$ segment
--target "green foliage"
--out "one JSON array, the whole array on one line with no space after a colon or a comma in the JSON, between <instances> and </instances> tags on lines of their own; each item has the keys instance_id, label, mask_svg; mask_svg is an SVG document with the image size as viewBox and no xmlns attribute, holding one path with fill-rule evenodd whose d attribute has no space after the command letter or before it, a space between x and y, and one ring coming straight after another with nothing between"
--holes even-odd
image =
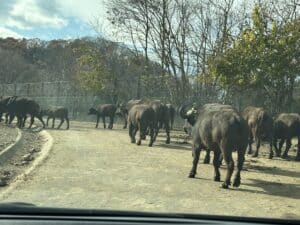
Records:
<instances>
[{"instance_id":1,"label":"green foliage","mask_svg":"<svg viewBox=\"0 0 300 225\"><path fill-rule=\"evenodd\" d=\"M274 19L267 17L261 7L255 6L252 15L252 26L242 30L232 45L224 51L221 55L216 56L211 56L208 65L210 76L218 79L220 85L228 92L240 93L248 90L263 89L267 97L266 102L268 101L282 106L288 98L292 98L293 84L297 75L300 75L299 63L300 57L299 58L300 48L299 44L300 36L300 20L298 19L280 24Z\"/></svg>"},{"instance_id":2,"label":"green foliage","mask_svg":"<svg viewBox=\"0 0 300 225\"><path fill-rule=\"evenodd\" d=\"M83 46L80 48L75 50L77 53L80 52L80 56L77 59L77 77L80 84L85 90L91 91L95 94L102 94L106 87L109 80L110 74L101 57L97 52L96 49L92 48L88 46Z\"/></svg>"}]
</instances>

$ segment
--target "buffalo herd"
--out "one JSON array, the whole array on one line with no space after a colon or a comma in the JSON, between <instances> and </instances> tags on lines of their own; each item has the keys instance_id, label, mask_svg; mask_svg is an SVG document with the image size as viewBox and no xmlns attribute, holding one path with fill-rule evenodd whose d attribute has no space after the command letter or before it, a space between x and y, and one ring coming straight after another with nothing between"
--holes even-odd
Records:
<instances>
[{"instance_id":1,"label":"buffalo herd","mask_svg":"<svg viewBox=\"0 0 300 225\"><path fill-rule=\"evenodd\" d=\"M193 161L191 170L188 177L192 178L195 177L201 150L205 150L207 152L203 163L209 163L210 159L210 151L214 152L213 164L215 173L214 178L215 181L220 181L220 173L219 169L223 159L227 168L227 173L222 187L226 189L230 185L235 163L232 156L233 151L237 151L237 171L233 180L233 187L239 187L241 178L240 174L244 164L246 149L248 154L252 154L252 157L258 157L260 146L263 141L267 142L269 146L269 159L274 158L274 151L276 157L286 158L291 147L291 139L297 136L298 140L297 151L295 160L300 161L300 115L296 113L284 113L274 116L268 113L264 108L249 106L240 112L230 105L227 105L215 103L205 104L200 107L189 107L185 105L176 109L171 103L166 104L159 100L147 99L137 99L135 100L130 100L126 103L112 104L103 104L89 109L88 115L96 115L96 128L98 128L100 118L102 119L103 127L106 128L106 123L105 118L109 116L109 122L108 129L112 129L115 117L118 116L124 121L123 129L129 128L129 135L131 143L135 143L139 146L148 134L150 138L148 145L151 147L157 138L160 129L164 130L166 134L165 144L170 144L170 132L173 128L175 115L178 114L185 122L184 130L192 137L192 153ZM52 119L52 128L54 128L55 118L60 119L59 129L66 120L67 125L66 129L69 129L69 124L68 109L62 106L50 107L47 109L42 109L36 101L22 97L13 96L0 99L0 122L2 119L2 115L5 114L5 123L9 124L17 117L17 127L24 128L27 117L30 116L29 129L36 118L41 122L44 128L48 125L49 119ZM255 152L252 149L252 143L255 142L256 146ZM43 120L43 116L48 116L46 125ZM286 143L284 152L282 154L282 149L284 142ZM138 132L138 140L135 139Z\"/></svg>"}]
</instances>

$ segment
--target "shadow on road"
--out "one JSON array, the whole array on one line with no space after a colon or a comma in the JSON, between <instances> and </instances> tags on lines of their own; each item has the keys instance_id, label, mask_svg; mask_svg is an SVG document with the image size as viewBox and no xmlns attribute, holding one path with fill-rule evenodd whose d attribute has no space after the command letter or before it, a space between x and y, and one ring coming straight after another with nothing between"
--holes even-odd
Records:
<instances>
[{"instance_id":1,"label":"shadow on road","mask_svg":"<svg viewBox=\"0 0 300 225\"><path fill-rule=\"evenodd\" d=\"M243 183L243 185L253 187L260 188L264 190L251 190L243 188L231 189L229 190L232 190L242 192L265 194L273 196L277 196L286 197L294 199L300 199L300 184L281 183L262 180L256 179L250 179L248 180L253 182L251 183Z\"/></svg>"},{"instance_id":2,"label":"shadow on road","mask_svg":"<svg viewBox=\"0 0 300 225\"><path fill-rule=\"evenodd\" d=\"M286 170L276 167L272 167L257 165L248 165L247 169L249 172L253 171L258 172L258 171L263 173L270 174L274 175L274 174L282 176L293 177L299 178L300 176L300 172L298 171L294 171Z\"/></svg>"},{"instance_id":3,"label":"shadow on road","mask_svg":"<svg viewBox=\"0 0 300 225\"><path fill-rule=\"evenodd\" d=\"M155 142L154 145L158 147L163 148L175 150L191 151L191 146L187 145L186 146L173 144L174 143L168 144L159 143Z\"/></svg>"}]
</instances>

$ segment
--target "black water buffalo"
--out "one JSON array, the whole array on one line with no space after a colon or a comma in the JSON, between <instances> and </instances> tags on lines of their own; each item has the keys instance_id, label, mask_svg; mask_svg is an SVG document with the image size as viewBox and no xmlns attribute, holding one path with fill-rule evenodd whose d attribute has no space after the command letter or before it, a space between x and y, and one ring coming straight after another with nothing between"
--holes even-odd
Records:
<instances>
[{"instance_id":1,"label":"black water buffalo","mask_svg":"<svg viewBox=\"0 0 300 225\"><path fill-rule=\"evenodd\" d=\"M284 143L286 140L286 148L282 156L284 158L288 157L288 152L291 146L291 141L293 137L297 137L298 139L297 150L296 161L300 161L300 118L299 114L293 113L283 113L279 115L278 116L274 122L274 146L276 150L276 155L279 156L281 155L281 150ZM277 146L277 140L280 139L279 146L278 148Z\"/></svg>"},{"instance_id":2,"label":"black water buffalo","mask_svg":"<svg viewBox=\"0 0 300 225\"><path fill-rule=\"evenodd\" d=\"M1 98L0 103L0 123L2 120L2 114L5 113L5 123L7 124L8 122L13 120L15 116L11 113L10 113L8 108L8 104L14 101L17 97L18 96L11 96L9 97ZM11 117L11 119L8 118Z\"/></svg>"},{"instance_id":3,"label":"black water buffalo","mask_svg":"<svg viewBox=\"0 0 300 225\"><path fill-rule=\"evenodd\" d=\"M170 128L172 131L174 123L174 122L176 111L172 104L169 103L167 104L166 105L169 111L170 124Z\"/></svg>"},{"instance_id":4,"label":"black water buffalo","mask_svg":"<svg viewBox=\"0 0 300 225\"><path fill-rule=\"evenodd\" d=\"M104 128L106 128L105 116L110 118L110 122L108 126L109 129L111 129L113 128L113 124L115 115L117 108L115 105L111 104L103 104L101 105L100 105L96 108L90 108L88 114L89 115L96 115L97 117L96 125L95 128L99 128L98 127L100 116L102 119Z\"/></svg>"},{"instance_id":5,"label":"black water buffalo","mask_svg":"<svg viewBox=\"0 0 300 225\"><path fill-rule=\"evenodd\" d=\"M55 123L55 119L57 118L61 120L59 125L57 128L57 129L61 129L60 128L66 119L67 126L66 129L69 129L69 125L68 110L66 107L60 106L52 106L48 109L44 110L42 110L42 114L43 116L47 116L47 120L46 125L48 127L49 120L52 119L52 128L54 128Z\"/></svg>"},{"instance_id":6,"label":"black water buffalo","mask_svg":"<svg viewBox=\"0 0 300 225\"><path fill-rule=\"evenodd\" d=\"M199 160L201 149L209 149L214 151L214 158L213 162L215 171L214 181L220 181L220 174L219 170L220 164L220 154L222 154L227 166L227 173L226 178L221 187L226 188L231 184L231 178L234 168L234 162L232 157L232 153L235 149L238 155L237 164L237 172L232 186L237 187L240 185L240 173L242 169L244 161L244 157L248 142L249 134L249 129L247 123L234 108L228 105L214 104L206 104L198 109L197 115L195 113L185 116L189 122L193 127L192 135L193 137L193 165L189 175L190 178L194 178L196 174L197 166Z\"/></svg>"},{"instance_id":7,"label":"black water buffalo","mask_svg":"<svg viewBox=\"0 0 300 225\"><path fill-rule=\"evenodd\" d=\"M167 137L166 142L168 145L170 142L170 124L169 126L170 116L168 107L159 100L145 99L140 99L136 100L130 100L126 105L122 104L118 106L117 113L117 114L122 115L125 119L129 111L134 105L141 105L139 104L149 105L154 110L156 118L156 119L155 138L158 134L159 130L163 127L165 128ZM128 127L127 126L127 121L125 120L124 128Z\"/></svg>"},{"instance_id":8,"label":"black water buffalo","mask_svg":"<svg viewBox=\"0 0 300 225\"><path fill-rule=\"evenodd\" d=\"M249 128L249 143L248 154L252 154L252 144L253 140L255 141L256 145L256 150L252 156L257 158L259 151L261 141L268 141L270 150L269 155L269 159L273 158L274 153L273 152L272 148L273 130L273 120L271 116L262 108L250 106L248 106L242 111L242 115L245 120L247 121Z\"/></svg>"},{"instance_id":9,"label":"black water buffalo","mask_svg":"<svg viewBox=\"0 0 300 225\"><path fill-rule=\"evenodd\" d=\"M7 107L8 112L12 115L17 117L18 121L18 126L19 128L23 128L25 126L25 122L28 114L31 118L29 129L33 125L35 116L37 118L38 118L43 125L43 128L45 128L45 124L42 118L41 109L39 104L35 101L31 99L20 97L18 97L13 100L8 102ZM10 124L13 118L13 117L11 117L9 122Z\"/></svg>"},{"instance_id":10,"label":"black water buffalo","mask_svg":"<svg viewBox=\"0 0 300 225\"><path fill-rule=\"evenodd\" d=\"M145 139L148 130L149 132L150 138L149 147L153 146L152 145L155 140L155 135L156 117L154 109L151 106L143 104L137 104L139 105L134 105L129 111L128 115L129 131L129 135L131 139L131 143L136 143L135 136L138 130L140 135L138 140L137 145L141 145L141 140Z\"/></svg>"}]
</instances>

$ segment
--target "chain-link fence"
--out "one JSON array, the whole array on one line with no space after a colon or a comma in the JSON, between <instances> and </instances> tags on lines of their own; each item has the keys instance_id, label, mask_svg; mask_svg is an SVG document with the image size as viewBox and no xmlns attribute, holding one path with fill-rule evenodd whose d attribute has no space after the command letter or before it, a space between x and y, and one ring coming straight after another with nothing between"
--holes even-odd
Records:
<instances>
[{"instance_id":1,"label":"chain-link fence","mask_svg":"<svg viewBox=\"0 0 300 225\"><path fill-rule=\"evenodd\" d=\"M87 113L89 108L98 104L105 103L105 99L101 98L101 96L95 96L77 87L71 82L53 82L31 83L0 84L0 96L12 96L14 95L22 97L27 97L35 100L39 103L42 108L47 108L50 106L64 106L68 108L69 112L71 118L76 119L82 119L87 118Z\"/></svg>"}]
</instances>

